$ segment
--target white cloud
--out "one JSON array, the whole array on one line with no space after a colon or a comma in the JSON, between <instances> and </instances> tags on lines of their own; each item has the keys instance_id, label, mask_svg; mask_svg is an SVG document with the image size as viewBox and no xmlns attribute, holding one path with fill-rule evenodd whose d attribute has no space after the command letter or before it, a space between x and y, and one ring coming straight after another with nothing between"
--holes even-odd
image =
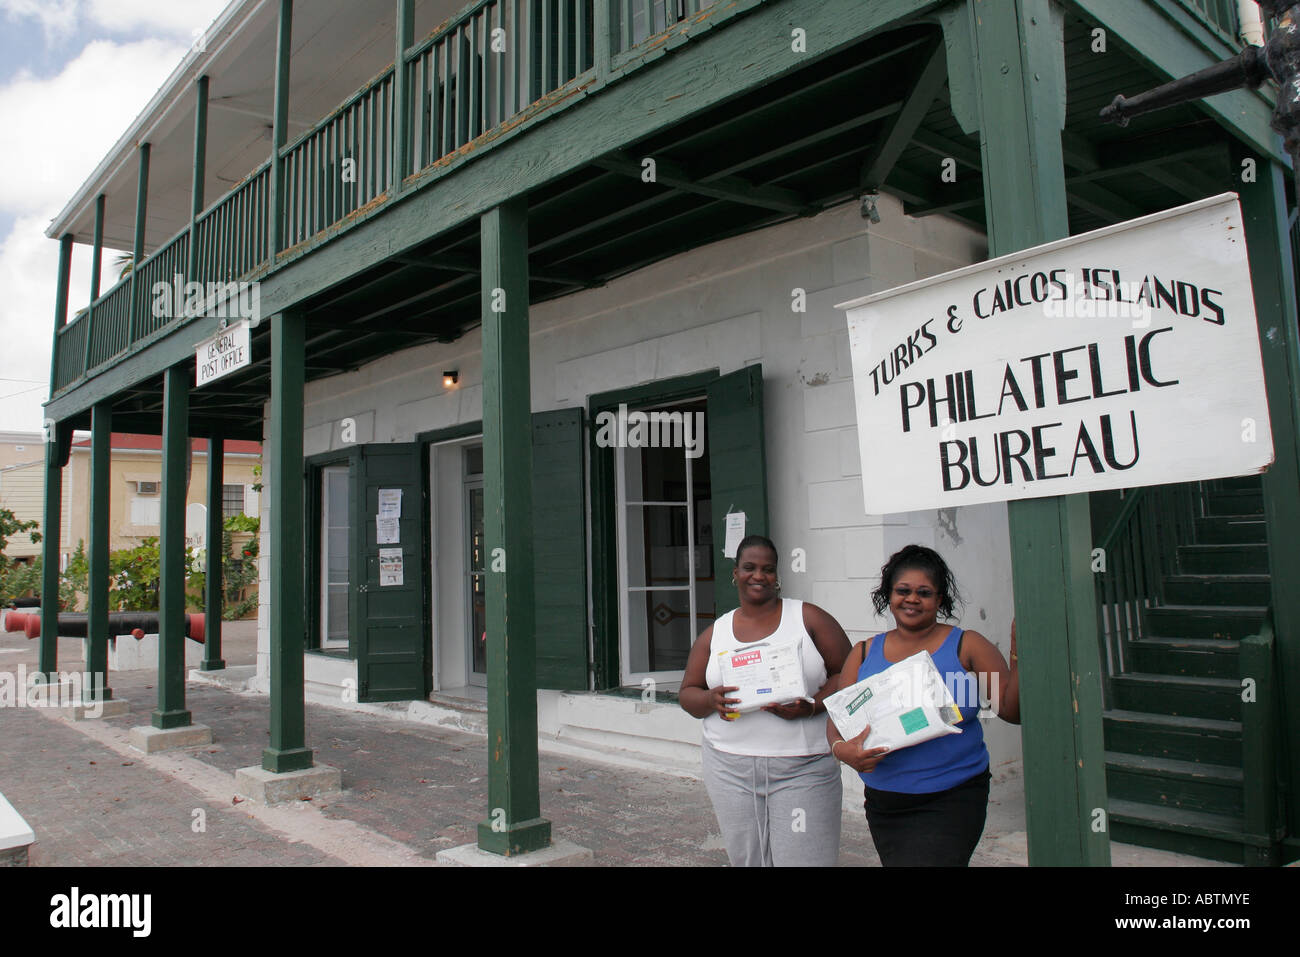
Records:
<instances>
[{"instance_id":1,"label":"white cloud","mask_svg":"<svg viewBox=\"0 0 1300 957\"><path fill-rule=\"evenodd\" d=\"M36 19L40 22L47 39L71 34L77 25L77 0L0 0L0 9L9 20Z\"/></svg>"},{"instance_id":2,"label":"white cloud","mask_svg":"<svg viewBox=\"0 0 1300 957\"><path fill-rule=\"evenodd\" d=\"M144 35L183 40L187 45L200 37L227 5L226 0L90 0L0 0L0 11L10 20L36 19L40 24L48 40L71 35L82 22L93 29L120 35Z\"/></svg>"},{"instance_id":3,"label":"white cloud","mask_svg":"<svg viewBox=\"0 0 1300 957\"><path fill-rule=\"evenodd\" d=\"M13 134L0 154L0 207L17 218L9 235L0 238L0 339L6 346L0 353L0 378L48 378L59 245L43 235L44 229L109 150L184 54L184 45L152 39L123 44L102 41L92 42L56 76L39 80L26 73L0 88L0 123ZM0 401L0 428L39 429L47 390L41 389ZM68 318L85 305L89 294L89 248L75 245ZM0 382L0 397L24 388L26 384ZM113 283L110 270L105 269L105 288Z\"/></svg>"},{"instance_id":4,"label":"white cloud","mask_svg":"<svg viewBox=\"0 0 1300 957\"><path fill-rule=\"evenodd\" d=\"M169 36L192 42L200 37L227 5L226 0L131 0L86 0L86 12L94 24L109 31L131 33L142 32L157 36Z\"/></svg>"},{"instance_id":5,"label":"white cloud","mask_svg":"<svg viewBox=\"0 0 1300 957\"><path fill-rule=\"evenodd\" d=\"M51 219L70 198L170 74L185 50L175 43L150 39L122 45L105 40L92 42L56 76L42 79L24 73L0 88L0 116L8 133L8 148L0 150L0 208L22 215L43 209Z\"/></svg>"}]
</instances>

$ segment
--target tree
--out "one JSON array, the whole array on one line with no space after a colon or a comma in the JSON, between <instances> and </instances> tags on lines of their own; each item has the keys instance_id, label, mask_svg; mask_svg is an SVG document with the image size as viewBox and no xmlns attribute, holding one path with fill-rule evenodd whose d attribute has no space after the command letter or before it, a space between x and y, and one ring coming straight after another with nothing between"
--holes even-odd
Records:
<instances>
[{"instance_id":1,"label":"tree","mask_svg":"<svg viewBox=\"0 0 1300 957\"><path fill-rule=\"evenodd\" d=\"M39 589L39 577L34 579L31 572L32 564L15 562L7 553L9 539L15 535L29 531L32 542L40 542L39 522L35 520L19 520L10 509L0 507L0 599L8 600L23 594L31 589L31 585L35 580Z\"/></svg>"}]
</instances>

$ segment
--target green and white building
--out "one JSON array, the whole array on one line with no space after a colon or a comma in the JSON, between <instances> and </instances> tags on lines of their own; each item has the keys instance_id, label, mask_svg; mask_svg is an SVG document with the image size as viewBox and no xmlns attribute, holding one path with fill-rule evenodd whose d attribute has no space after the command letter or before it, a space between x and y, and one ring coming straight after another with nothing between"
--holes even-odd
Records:
<instances>
[{"instance_id":1,"label":"green and white building","mask_svg":"<svg viewBox=\"0 0 1300 957\"><path fill-rule=\"evenodd\" d=\"M856 640L879 630L868 597L886 557L910 541L934 546L950 560L969 600L962 621L1006 647L1013 614L1019 622L1024 728L988 727L995 763L1023 754L1031 861L1107 863L1109 836L1236 861L1274 863L1300 856L1300 709L1279 703L1300 681L1300 598L1285 586L1300 574L1296 311L1287 160L1269 124L1272 91L1236 92L1109 127L1097 115L1107 103L1231 56L1241 47L1238 3L1213 0L233 0L49 228L63 248L49 404L46 513L57 516L71 430L91 430L102 472L111 430L162 434L163 649L182 643L185 459L191 437L225 440L265 441L259 685L272 699L270 773L312 767L303 698L428 701L451 712L485 709L494 747L489 807L506 809L507 828L479 827L485 849L511 853L545 845L549 830L537 791L536 734L690 760L699 729L671 700L693 636L736 602L722 548L728 513L781 547L783 592L826 607ZM843 302L971 263L1228 191L1238 192L1245 217L1277 462L1262 478L901 514L866 515ZM106 639L107 491L91 484L92 658ZM196 386L196 353L231 321L252 313L246 365ZM180 656L163 651L155 728L189 725ZM659 445L603 442L601 424L655 411L681 430ZM68 323L71 245L95 247L92 308ZM102 248L133 249L138 265L121 284L99 289ZM1240 702L1241 675L1258 678L1259 708ZM1117 557L1104 576L1089 567L1099 543ZM203 304L169 292L200 282Z\"/></svg>"}]
</instances>

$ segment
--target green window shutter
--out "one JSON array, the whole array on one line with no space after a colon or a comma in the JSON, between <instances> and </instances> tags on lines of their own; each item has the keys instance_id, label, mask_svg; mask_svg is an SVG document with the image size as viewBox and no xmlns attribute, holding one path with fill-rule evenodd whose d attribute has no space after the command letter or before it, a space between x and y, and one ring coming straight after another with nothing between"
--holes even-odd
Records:
<instances>
[{"instance_id":1,"label":"green window shutter","mask_svg":"<svg viewBox=\"0 0 1300 957\"><path fill-rule=\"evenodd\" d=\"M533 499L536 657L537 687L564 690L588 689L588 644L586 575L585 470L583 442L583 411L579 408L533 414Z\"/></svg>"},{"instance_id":2,"label":"green window shutter","mask_svg":"<svg viewBox=\"0 0 1300 957\"><path fill-rule=\"evenodd\" d=\"M428 565L425 544L429 524L425 505L422 445L418 443L369 444L360 448L359 469L353 473L358 482L357 510L358 522L353 537L355 548L351 574L357 614L353 624L354 648L358 660L359 701L419 700L427 696L428 652L429 642L425 622L425 576ZM402 497L398 545L378 545L376 520L380 489L401 489ZM380 548L402 549L403 584L380 586L379 567Z\"/></svg>"},{"instance_id":3,"label":"green window shutter","mask_svg":"<svg viewBox=\"0 0 1300 957\"><path fill-rule=\"evenodd\" d=\"M711 482L714 551L716 612L720 615L738 606L737 593L730 583L731 560L723 556L727 512L744 512L746 516L745 534L769 534L767 499L761 365L752 365L715 380L707 387L707 435Z\"/></svg>"}]
</instances>

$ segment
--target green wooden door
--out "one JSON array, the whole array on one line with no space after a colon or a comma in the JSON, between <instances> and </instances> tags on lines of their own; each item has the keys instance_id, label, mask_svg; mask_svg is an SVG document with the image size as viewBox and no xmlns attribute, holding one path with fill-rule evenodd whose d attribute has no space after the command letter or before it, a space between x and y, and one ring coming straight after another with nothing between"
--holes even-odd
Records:
<instances>
[{"instance_id":1,"label":"green wooden door","mask_svg":"<svg viewBox=\"0 0 1300 957\"><path fill-rule=\"evenodd\" d=\"M586 575L585 470L583 443L583 411L579 408L533 414L533 500L536 658L538 687L562 690L586 690L588 686L588 643Z\"/></svg>"},{"instance_id":2,"label":"green wooden door","mask_svg":"<svg viewBox=\"0 0 1300 957\"><path fill-rule=\"evenodd\" d=\"M429 651L425 586L427 562L427 518L425 462L420 443L366 445L360 449L354 555L361 559L354 567L359 701L420 700L428 695Z\"/></svg>"},{"instance_id":3,"label":"green wooden door","mask_svg":"<svg viewBox=\"0 0 1300 957\"><path fill-rule=\"evenodd\" d=\"M766 468L761 365L751 365L715 380L707 386L707 435L711 482L716 612L719 616L738 606L736 589L730 586L731 559L723 556L727 512L745 512L745 534L769 534L766 482Z\"/></svg>"}]
</instances>

